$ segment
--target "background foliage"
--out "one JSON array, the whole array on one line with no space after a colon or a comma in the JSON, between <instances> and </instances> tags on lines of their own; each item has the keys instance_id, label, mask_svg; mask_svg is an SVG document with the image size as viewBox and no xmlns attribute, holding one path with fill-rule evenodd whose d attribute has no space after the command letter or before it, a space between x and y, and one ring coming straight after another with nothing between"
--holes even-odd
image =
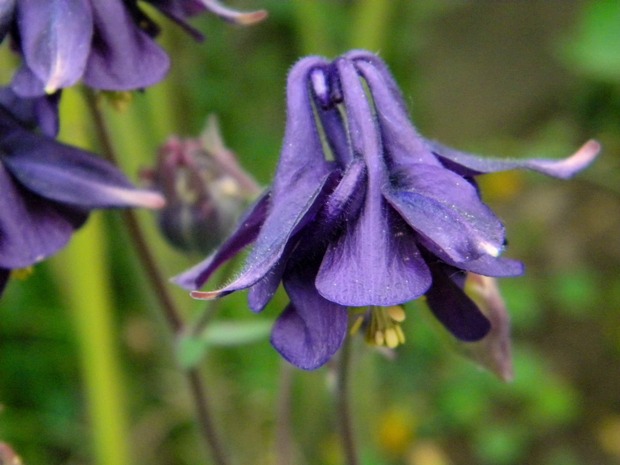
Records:
<instances>
[{"instance_id":1,"label":"background foliage","mask_svg":"<svg viewBox=\"0 0 620 465\"><path fill-rule=\"evenodd\" d=\"M620 2L614 0L442 1L246 0L233 6L268 9L269 20L246 30L234 27L207 16L192 23L208 37L198 45L163 19L163 44L174 60L169 79L143 93L136 93L124 112L105 107L125 172L133 173L152 164L157 148L171 133L192 137L200 132L209 113L218 114L225 139L250 173L267 185L277 162L284 122L284 87L287 70L303 54L337 55L351 48L366 48L379 53L390 66L405 95L414 121L423 134L453 146L487 155L565 157L591 136L603 142L604 153L590 169L566 183L524 173L501 174L481 181L485 197L506 222L510 243L506 255L525 261L527 276L500 282L513 322L515 380L505 385L455 352L451 341L419 301L408 305L407 342L393 360L355 340L352 381L354 414L364 464L448 465L493 464L583 465L620 463L620 201ZM12 444L27 465L147 463L153 465L204 463L190 401L173 349L175 344L162 323L155 300L126 238L119 213L96 214L62 254L36 267L29 279L11 282L0 304L0 440ZM246 338L231 336L230 344L210 347L202 364L210 387L208 395L235 463L273 464L282 433L275 422L289 383L291 387L295 464L337 464L342 461L334 432L332 367L309 373L287 370L262 334L265 322L273 320L287 300L281 294L260 317L248 312L243 295L221 300L218 319L244 325ZM62 137L72 143L98 150L80 90L69 89L62 99ZM165 273L171 277L202 257L178 254L158 236L150 213L140 212ZM174 294L189 318L198 316L203 306L175 288ZM106 434L117 445L103 450ZM10 63L9 51L2 50L2 63Z\"/></svg>"}]
</instances>

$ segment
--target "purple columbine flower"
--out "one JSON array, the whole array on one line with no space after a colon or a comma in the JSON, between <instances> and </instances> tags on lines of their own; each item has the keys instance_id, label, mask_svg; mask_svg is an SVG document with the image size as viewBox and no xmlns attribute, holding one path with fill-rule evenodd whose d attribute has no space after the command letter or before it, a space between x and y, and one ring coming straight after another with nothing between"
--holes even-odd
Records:
<instances>
[{"instance_id":1,"label":"purple columbine flower","mask_svg":"<svg viewBox=\"0 0 620 465\"><path fill-rule=\"evenodd\" d=\"M158 208L163 206L164 200L158 193L136 189L121 172L107 162L87 152L57 142L49 132L54 132L52 119L54 104L51 97L28 100L18 98L7 89L1 89L0 94L0 211L0 294L5 286L11 270L28 267L52 255L65 245L75 230L85 222L91 210L103 208L141 207ZM43 132L33 129L43 121L49 129ZM11 103L11 107L4 106L7 102Z\"/></svg>"},{"instance_id":2,"label":"purple columbine flower","mask_svg":"<svg viewBox=\"0 0 620 465\"><path fill-rule=\"evenodd\" d=\"M87 85L97 89L117 91L133 90L148 87L162 80L169 69L169 58L165 51L156 44L154 38L160 29L139 7L138 0L20 0L4 2L0 7L0 42L9 30L24 61L11 83L14 91L23 97L38 97L72 85L81 80ZM195 36L201 36L185 22L187 17L200 12L209 10L232 21L236 19L247 24L262 20L266 15L264 11L243 14L223 7L213 0L146 0L182 25Z\"/></svg>"},{"instance_id":3,"label":"purple columbine flower","mask_svg":"<svg viewBox=\"0 0 620 465\"><path fill-rule=\"evenodd\" d=\"M566 179L589 164L599 151L599 144L591 140L574 155L564 160L509 160L487 159L450 149L420 136L409 120L403 99L385 64L371 52L353 51L331 62L319 57L304 58L294 66L288 78L286 131L281 157L272 188L249 210L231 237L212 255L174 280L186 289L199 289L219 266L249 244L255 243L240 274L228 285L213 292L192 291L193 298L212 299L243 289L249 289L249 307L256 312L266 307L281 281L291 301L274 325L271 342L286 360L303 369L314 369L325 363L339 348L348 330L348 307L371 307L374 320L370 325L390 347L403 338L395 328L404 315L396 306L425 295L432 312L456 338L466 341L478 341L488 333L491 323L463 291L466 271L493 277L519 276L524 271L520 262L499 257L505 245L504 225L481 200L473 176L521 167Z\"/></svg>"}]
</instances>

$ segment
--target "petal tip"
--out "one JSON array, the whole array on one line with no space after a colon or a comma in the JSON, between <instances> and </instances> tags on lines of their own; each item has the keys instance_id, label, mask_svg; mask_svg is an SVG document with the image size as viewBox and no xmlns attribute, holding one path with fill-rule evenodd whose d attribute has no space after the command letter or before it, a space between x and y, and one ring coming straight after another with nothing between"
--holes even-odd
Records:
<instances>
[{"instance_id":1,"label":"petal tip","mask_svg":"<svg viewBox=\"0 0 620 465\"><path fill-rule=\"evenodd\" d=\"M601 144L592 138L585 143L573 154L564 160L556 163L552 174L563 179L569 179L592 163L601 151Z\"/></svg>"},{"instance_id":2,"label":"petal tip","mask_svg":"<svg viewBox=\"0 0 620 465\"><path fill-rule=\"evenodd\" d=\"M190 294L191 297L198 300L214 300L219 297L222 293L223 292L217 291L191 291Z\"/></svg>"}]
</instances>

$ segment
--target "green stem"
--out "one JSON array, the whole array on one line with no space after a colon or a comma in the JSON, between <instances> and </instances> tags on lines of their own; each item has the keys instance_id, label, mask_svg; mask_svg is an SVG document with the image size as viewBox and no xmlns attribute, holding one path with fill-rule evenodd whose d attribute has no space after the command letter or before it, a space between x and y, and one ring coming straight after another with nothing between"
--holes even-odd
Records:
<instances>
[{"instance_id":1,"label":"green stem","mask_svg":"<svg viewBox=\"0 0 620 465\"><path fill-rule=\"evenodd\" d=\"M362 48L374 52L380 51L385 41L387 30L386 26L389 24L391 9L397 2L396 0L358 0L351 32L351 42L350 46L354 48Z\"/></svg>"},{"instance_id":2,"label":"green stem","mask_svg":"<svg viewBox=\"0 0 620 465\"><path fill-rule=\"evenodd\" d=\"M325 0L295 0L294 7L297 30L297 35L301 41L301 49L303 55L312 55L317 54L325 56L333 56L334 52L334 48L330 40L329 29L327 22L326 8L323 4Z\"/></svg>"},{"instance_id":3,"label":"green stem","mask_svg":"<svg viewBox=\"0 0 620 465\"><path fill-rule=\"evenodd\" d=\"M104 226L99 215L95 214L81 231L75 234L71 244L57 257L51 261L62 282L61 291L65 297L77 334L89 413L92 426L96 463L103 465L127 465L132 462L128 445L129 437L123 389L124 384L122 379L113 321L113 305L110 299L111 292L107 278Z\"/></svg>"},{"instance_id":4,"label":"green stem","mask_svg":"<svg viewBox=\"0 0 620 465\"><path fill-rule=\"evenodd\" d=\"M353 429L353 425L350 408L349 369L351 354L351 337L348 333L340 351L337 379L337 408L341 441L346 465L358 465L359 461Z\"/></svg>"},{"instance_id":5,"label":"green stem","mask_svg":"<svg viewBox=\"0 0 620 465\"><path fill-rule=\"evenodd\" d=\"M149 247L144 234L134 212L127 209L124 213L127 227L131 238L151 284L156 293L167 324L174 336L178 336L184 332L185 326L182 316L167 288L168 283L164 278ZM228 460L217 434L206 394L206 387L197 368L187 370L185 374L190 388L202 437L210 449L215 465L228 465ZM94 93L87 89L85 93L87 104L91 112L98 138L101 144L105 157L118 167L118 160L106 125L97 103Z\"/></svg>"}]
</instances>

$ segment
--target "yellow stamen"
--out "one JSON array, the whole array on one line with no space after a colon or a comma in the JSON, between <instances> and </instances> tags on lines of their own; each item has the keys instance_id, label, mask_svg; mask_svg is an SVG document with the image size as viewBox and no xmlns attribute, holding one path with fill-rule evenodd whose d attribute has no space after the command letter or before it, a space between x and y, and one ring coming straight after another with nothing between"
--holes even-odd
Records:
<instances>
[{"instance_id":1,"label":"yellow stamen","mask_svg":"<svg viewBox=\"0 0 620 465\"><path fill-rule=\"evenodd\" d=\"M353 335L357 333L362 325L364 320L364 316L363 315L359 315L355 320L351 326L350 331L350 335Z\"/></svg>"},{"instance_id":2,"label":"yellow stamen","mask_svg":"<svg viewBox=\"0 0 620 465\"><path fill-rule=\"evenodd\" d=\"M405 342L405 337L400 324L404 321L406 316L404 311L401 306L381 307L372 306L369 311L370 317L366 331L366 339L369 344L379 346L385 346L389 348L394 348ZM361 324L359 318L352 327L357 330Z\"/></svg>"}]
</instances>

